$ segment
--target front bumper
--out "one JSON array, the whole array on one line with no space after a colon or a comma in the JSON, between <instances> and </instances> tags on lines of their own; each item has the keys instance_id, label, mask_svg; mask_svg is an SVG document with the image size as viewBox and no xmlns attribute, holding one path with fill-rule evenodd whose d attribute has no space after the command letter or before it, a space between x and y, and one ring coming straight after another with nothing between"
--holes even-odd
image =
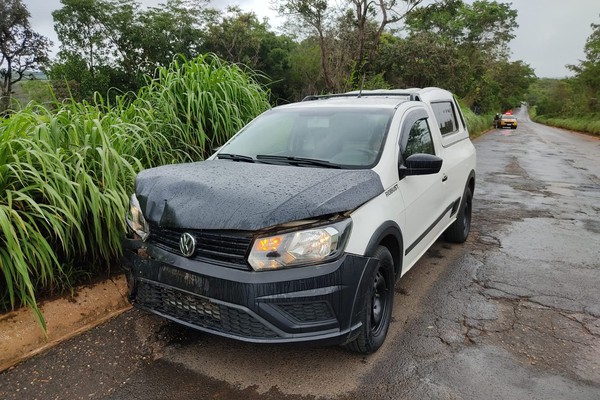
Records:
<instances>
[{"instance_id":1,"label":"front bumper","mask_svg":"<svg viewBox=\"0 0 600 400\"><path fill-rule=\"evenodd\" d=\"M366 285L372 268L376 267L377 259L346 254L336 261L321 265L260 272L231 268L215 263L187 259L138 240L126 239L123 264L127 272L130 301L136 306L187 326L218 335L250 342L271 343L314 341L333 343L344 343L352 340L359 326L364 302L363 294L368 292Z\"/></svg>"}]
</instances>

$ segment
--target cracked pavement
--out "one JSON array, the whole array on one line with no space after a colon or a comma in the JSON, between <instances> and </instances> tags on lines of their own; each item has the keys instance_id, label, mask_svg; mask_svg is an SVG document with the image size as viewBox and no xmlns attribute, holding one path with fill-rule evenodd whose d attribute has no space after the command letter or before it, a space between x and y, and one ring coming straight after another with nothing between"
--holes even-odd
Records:
<instances>
[{"instance_id":1,"label":"cracked pavement","mask_svg":"<svg viewBox=\"0 0 600 400\"><path fill-rule=\"evenodd\" d=\"M600 399L600 298L598 290L600 279L600 187L600 140L545 127L528 121L514 131L496 130L476 141L478 153L478 180L475 192L473 225L466 251L446 265L446 270L429 289L424 301L424 308L397 338L394 347L398 352L390 356L370 374L373 378L395 364L407 366L406 371L384 380L388 387L386 392L378 391L374 398L555 399ZM429 253L449 259L443 252L457 252L438 242ZM409 291L413 282L399 282L403 292ZM526 114L520 113L520 120L527 120ZM363 389L362 394L368 397L369 392Z\"/></svg>"},{"instance_id":2,"label":"cracked pavement","mask_svg":"<svg viewBox=\"0 0 600 400\"><path fill-rule=\"evenodd\" d=\"M65 343L0 375L0 399L153 399L170 398L263 399L600 399L600 149L600 140L530 123L525 113L520 113L518 130L495 130L474 141L479 154L471 236L465 245L451 245L441 240L396 285L393 318L386 342L380 351L368 357L351 354L337 347L252 345L215 337L180 327L138 310L130 310L114 320Z\"/></svg>"}]
</instances>

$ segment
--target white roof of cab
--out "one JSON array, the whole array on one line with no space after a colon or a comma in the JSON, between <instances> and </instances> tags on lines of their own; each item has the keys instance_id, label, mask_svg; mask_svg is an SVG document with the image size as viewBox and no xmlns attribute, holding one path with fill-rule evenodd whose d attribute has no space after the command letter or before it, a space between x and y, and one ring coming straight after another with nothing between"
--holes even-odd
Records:
<instances>
[{"instance_id":1,"label":"white roof of cab","mask_svg":"<svg viewBox=\"0 0 600 400\"><path fill-rule=\"evenodd\" d=\"M354 91L338 94L333 94L314 96L308 96L301 102L278 107L276 108L284 108L322 106L325 101L328 106L356 106L365 107L394 108L407 101L423 101L428 103L436 101L450 100L454 99L452 93L446 90L435 87L429 87L427 88L391 89L387 90L385 89Z\"/></svg>"}]
</instances>

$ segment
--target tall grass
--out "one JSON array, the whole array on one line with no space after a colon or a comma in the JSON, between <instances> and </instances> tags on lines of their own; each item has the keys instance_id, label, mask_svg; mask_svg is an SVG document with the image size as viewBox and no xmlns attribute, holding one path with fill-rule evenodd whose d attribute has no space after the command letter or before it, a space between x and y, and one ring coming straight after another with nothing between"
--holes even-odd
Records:
<instances>
[{"instance_id":1,"label":"tall grass","mask_svg":"<svg viewBox=\"0 0 600 400\"><path fill-rule=\"evenodd\" d=\"M18 299L21 303L31 306L39 313L35 303L35 288L39 285L47 285L54 281L56 274L62 271L54 248L48 238L53 237L62 239L63 243L55 243L64 247L72 232L67 226L75 224L77 220L74 214L75 207L70 199L74 189L73 183L66 178L67 171L60 157L46 144L29 137L20 130L22 123L17 119L10 119L6 129L0 130L0 265L6 286L3 294L13 306ZM14 136L10 132L18 132Z\"/></svg>"},{"instance_id":2,"label":"tall grass","mask_svg":"<svg viewBox=\"0 0 600 400\"><path fill-rule=\"evenodd\" d=\"M190 62L184 59L177 60L168 68L160 69L155 80L141 90L139 98L135 105L137 109L148 107L157 113L152 119L158 121L157 130L172 140L175 147L183 149L188 154L203 158L211 154L213 149L225 143L233 132L237 131L259 113L269 107L268 100L259 84L237 66L227 64L211 54L201 57L202 62Z\"/></svg>"},{"instance_id":3,"label":"tall grass","mask_svg":"<svg viewBox=\"0 0 600 400\"><path fill-rule=\"evenodd\" d=\"M198 160L210 153L212 146L220 145L250 120L269 107L268 93L254 81L253 77L236 66L225 64L211 54L192 60L178 60L169 67L158 70L157 77L137 94L118 97L113 104L106 104L99 95L94 103L58 103L53 111L32 103L6 120L0 121L0 279L0 310L22 305L31 306L37 313L44 328L44 322L36 304L36 295L41 291L58 292L71 286L79 275L89 275L110 269L121 254L125 214L129 195L133 188L135 174L142 169L162 164Z\"/></svg>"},{"instance_id":4,"label":"tall grass","mask_svg":"<svg viewBox=\"0 0 600 400\"><path fill-rule=\"evenodd\" d=\"M600 136L600 114L590 114L582 116L560 116L538 115L537 106L533 106L528 109L529 115L533 121L547 125L590 134Z\"/></svg>"},{"instance_id":5,"label":"tall grass","mask_svg":"<svg viewBox=\"0 0 600 400\"><path fill-rule=\"evenodd\" d=\"M476 114L467 107L461 107L469 132L471 138L474 138L489 130L492 127L493 115L489 114L479 115Z\"/></svg>"},{"instance_id":6,"label":"tall grass","mask_svg":"<svg viewBox=\"0 0 600 400\"><path fill-rule=\"evenodd\" d=\"M592 116L576 118L575 117L563 118L555 118L543 116L535 116L534 121L547 125L585 133L589 133L600 137L600 116Z\"/></svg>"}]
</instances>

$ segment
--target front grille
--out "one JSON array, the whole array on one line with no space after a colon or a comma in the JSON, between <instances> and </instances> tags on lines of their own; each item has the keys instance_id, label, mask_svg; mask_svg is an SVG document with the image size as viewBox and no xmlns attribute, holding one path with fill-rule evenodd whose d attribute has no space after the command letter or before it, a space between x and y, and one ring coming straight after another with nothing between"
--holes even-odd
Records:
<instances>
[{"instance_id":1,"label":"front grille","mask_svg":"<svg viewBox=\"0 0 600 400\"><path fill-rule=\"evenodd\" d=\"M312 303L299 303L281 304L277 306L298 321L301 322L316 322L329 320L334 318L333 314L329 305L327 302L316 302Z\"/></svg>"},{"instance_id":2,"label":"front grille","mask_svg":"<svg viewBox=\"0 0 600 400\"><path fill-rule=\"evenodd\" d=\"M259 339L279 337L276 333L253 316L245 311L219 303L213 303L209 299L156 283L144 280L138 280L137 292L135 303L140 306L153 310L182 322L211 330L242 337Z\"/></svg>"},{"instance_id":3,"label":"front grille","mask_svg":"<svg viewBox=\"0 0 600 400\"><path fill-rule=\"evenodd\" d=\"M195 260L214 260L232 264L240 268L249 269L245 259L252 240L251 234L247 232L223 231L189 230L165 228L152 224L150 228L151 235L149 241L156 246L174 254L181 255L179 244L180 238L182 233L186 232L194 236L196 243L196 252L189 258Z\"/></svg>"}]
</instances>

